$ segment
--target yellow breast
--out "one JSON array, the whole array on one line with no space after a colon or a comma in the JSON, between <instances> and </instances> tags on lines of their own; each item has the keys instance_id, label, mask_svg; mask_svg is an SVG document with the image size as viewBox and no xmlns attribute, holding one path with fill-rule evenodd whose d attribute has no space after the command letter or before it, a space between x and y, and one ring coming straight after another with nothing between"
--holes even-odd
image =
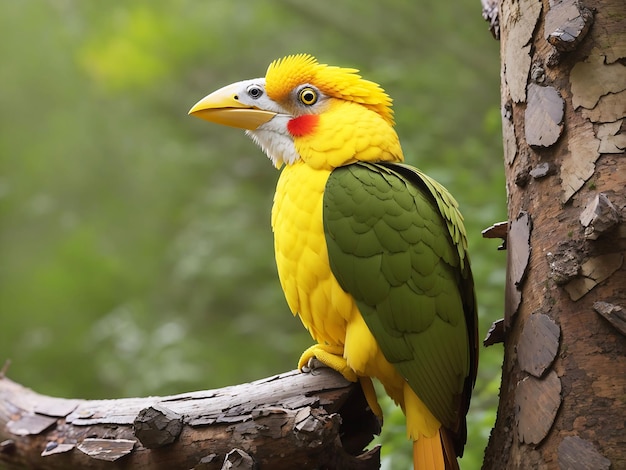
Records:
<instances>
[{"instance_id":1,"label":"yellow breast","mask_svg":"<svg viewBox=\"0 0 626 470\"><path fill-rule=\"evenodd\" d=\"M275 252L279 278L289 306L294 314L299 314L303 323L317 342L344 346L347 322L356 310L353 298L343 291L332 274L329 264L323 225L323 194L330 170L313 169L308 165L301 161L283 168L278 182L272 212L272 224L275 242Z\"/></svg>"}]
</instances>

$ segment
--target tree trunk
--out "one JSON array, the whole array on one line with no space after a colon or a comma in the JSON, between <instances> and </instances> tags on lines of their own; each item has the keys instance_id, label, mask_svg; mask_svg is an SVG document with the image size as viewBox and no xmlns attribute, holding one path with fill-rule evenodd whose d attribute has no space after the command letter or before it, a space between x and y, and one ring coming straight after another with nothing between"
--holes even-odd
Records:
<instances>
[{"instance_id":1,"label":"tree trunk","mask_svg":"<svg viewBox=\"0 0 626 470\"><path fill-rule=\"evenodd\" d=\"M368 408L360 386L348 382L339 374L327 368L321 368L307 374L294 371L254 382L216 390L187 393L173 396L90 401L43 396L0 376L0 467L10 468L65 469L69 468L102 469L112 468L219 469L377 469L380 463L379 448L362 451L379 429L378 420Z\"/></svg>"},{"instance_id":2,"label":"tree trunk","mask_svg":"<svg viewBox=\"0 0 626 470\"><path fill-rule=\"evenodd\" d=\"M504 153L508 197L507 280L504 327L505 354L497 420L486 453L483 469L626 469L626 261L626 161L624 153L626 146L626 2L622 0L543 0L502 0L499 5Z\"/></svg>"}]
</instances>

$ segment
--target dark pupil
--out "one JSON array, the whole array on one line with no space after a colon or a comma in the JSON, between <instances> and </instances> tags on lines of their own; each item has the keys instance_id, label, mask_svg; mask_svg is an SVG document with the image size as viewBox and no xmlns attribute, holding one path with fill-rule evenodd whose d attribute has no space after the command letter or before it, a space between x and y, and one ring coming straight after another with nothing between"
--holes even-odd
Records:
<instances>
[{"instance_id":1,"label":"dark pupil","mask_svg":"<svg viewBox=\"0 0 626 470\"><path fill-rule=\"evenodd\" d=\"M250 96L253 98L258 98L261 94L261 92L259 88L251 88L249 91Z\"/></svg>"},{"instance_id":2,"label":"dark pupil","mask_svg":"<svg viewBox=\"0 0 626 470\"><path fill-rule=\"evenodd\" d=\"M314 100L314 95L312 92L308 91L303 94L303 100L308 103Z\"/></svg>"}]
</instances>

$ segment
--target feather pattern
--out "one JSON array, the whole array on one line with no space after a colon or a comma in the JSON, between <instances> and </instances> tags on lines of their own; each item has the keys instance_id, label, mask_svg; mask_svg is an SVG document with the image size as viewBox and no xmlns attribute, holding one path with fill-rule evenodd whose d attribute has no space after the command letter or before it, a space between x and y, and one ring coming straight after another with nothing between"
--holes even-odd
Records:
<instances>
[{"instance_id":1,"label":"feather pattern","mask_svg":"<svg viewBox=\"0 0 626 470\"><path fill-rule=\"evenodd\" d=\"M465 378L475 374L475 305L464 231L455 201L443 187L414 168L392 163L376 164L359 162L336 169L330 175L324 193L323 218L331 270L342 288L353 296L363 317L387 360L393 364L438 421L453 431L461 449L465 441L466 394L472 391Z\"/></svg>"}]
</instances>

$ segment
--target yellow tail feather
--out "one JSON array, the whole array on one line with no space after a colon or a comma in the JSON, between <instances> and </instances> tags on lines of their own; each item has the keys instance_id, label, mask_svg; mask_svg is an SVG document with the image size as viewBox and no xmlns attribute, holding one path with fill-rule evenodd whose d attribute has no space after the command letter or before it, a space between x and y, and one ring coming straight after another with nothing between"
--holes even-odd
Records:
<instances>
[{"instance_id":1,"label":"yellow tail feather","mask_svg":"<svg viewBox=\"0 0 626 470\"><path fill-rule=\"evenodd\" d=\"M413 442L413 458L414 470L460 470L454 453L450 454L445 452L442 443L442 437L440 433L445 431L441 430L430 438L421 435L419 439Z\"/></svg>"},{"instance_id":2,"label":"yellow tail feather","mask_svg":"<svg viewBox=\"0 0 626 470\"><path fill-rule=\"evenodd\" d=\"M443 450L438 432L431 438L424 436L420 436L419 439L413 442L413 456L414 470L446 470L444 459Z\"/></svg>"}]
</instances>

